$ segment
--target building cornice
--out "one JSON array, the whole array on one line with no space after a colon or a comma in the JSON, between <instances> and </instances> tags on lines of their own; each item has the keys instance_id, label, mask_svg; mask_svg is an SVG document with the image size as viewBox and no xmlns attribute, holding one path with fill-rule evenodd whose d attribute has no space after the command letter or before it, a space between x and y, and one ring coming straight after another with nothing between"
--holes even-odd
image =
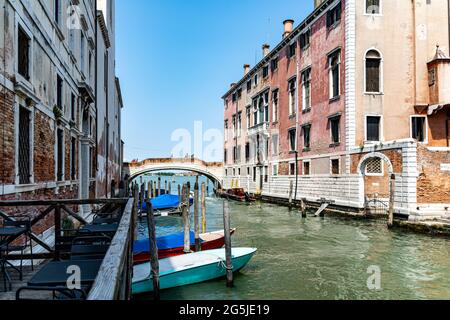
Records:
<instances>
[{"instance_id":1,"label":"building cornice","mask_svg":"<svg viewBox=\"0 0 450 320\"><path fill-rule=\"evenodd\" d=\"M305 19L287 36L265 57L256 65L235 85L231 88L223 95L222 99L224 99L230 95L230 94L247 81L262 67L269 62L278 55L280 51L284 48L296 37L308 28L310 24L318 18L330 7L342 0L326 0L318 7Z\"/></svg>"},{"instance_id":2,"label":"building cornice","mask_svg":"<svg viewBox=\"0 0 450 320\"><path fill-rule=\"evenodd\" d=\"M105 45L107 49L111 47L111 44L109 36L109 32L107 28L106 22L104 18L103 12L101 10L97 10L97 17L100 27L105 43Z\"/></svg>"}]
</instances>

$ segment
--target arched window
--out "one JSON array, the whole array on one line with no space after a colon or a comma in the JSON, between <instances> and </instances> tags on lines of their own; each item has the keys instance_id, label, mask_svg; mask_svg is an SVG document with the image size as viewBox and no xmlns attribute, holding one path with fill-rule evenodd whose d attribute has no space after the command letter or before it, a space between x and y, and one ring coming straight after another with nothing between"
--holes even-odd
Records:
<instances>
[{"instance_id":1,"label":"arched window","mask_svg":"<svg viewBox=\"0 0 450 320\"><path fill-rule=\"evenodd\" d=\"M366 14L381 14L380 0L366 0Z\"/></svg>"},{"instance_id":2,"label":"arched window","mask_svg":"<svg viewBox=\"0 0 450 320\"><path fill-rule=\"evenodd\" d=\"M377 93L381 92L381 56L379 52L375 50L371 50L367 52L365 59L366 77L366 92L371 93Z\"/></svg>"}]
</instances>

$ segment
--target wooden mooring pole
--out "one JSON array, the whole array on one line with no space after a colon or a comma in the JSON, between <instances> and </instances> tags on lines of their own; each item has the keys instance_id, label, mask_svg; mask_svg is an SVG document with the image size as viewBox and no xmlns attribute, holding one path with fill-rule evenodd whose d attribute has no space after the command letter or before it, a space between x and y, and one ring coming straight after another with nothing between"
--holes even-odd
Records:
<instances>
[{"instance_id":1,"label":"wooden mooring pole","mask_svg":"<svg viewBox=\"0 0 450 320\"><path fill-rule=\"evenodd\" d=\"M201 250L200 238L199 215L199 187L198 178L197 180L194 187L194 223L195 243L195 251L198 252Z\"/></svg>"},{"instance_id":2,"label":"wooden mooring pole","mask_svg":"<svg viewBox=\"0 0 450 320\"><path fill-rule=\"evenodd\" d=\"M190 242L190 227L189 206L189 194L188 189L186 185L183 186L182 195L182 213L184 229L184 253L186 254L191 253Z\"/></svg>"},{"instance_id":3,"label":"wooden mooring pole","mask_svg":"<svg viewBox=\"0 0 450 320\"><path fill-rule=\"evenodd\" d=\"M158 196L162 195L161 194L161 179L162 178L158 177L157 193Z\"/></svg>"},{"instance_id":4,"label":"wooden mooring pole","mask_svg":"<svg viewBox=\"0 0 450 320\"><path fill-rule=\"evenodd\" d=\"M154 214L153 209L151 202L149 202L147 206L147 220L149 241L150 243L151 271L153 282L153 295L155 300L160 300L160 295L159 291L160 287L159 270L159 263L158 250L156 238L156 230Z\"/></svg>"},{"instance_id":5,"label":"wooden mooring pole","mask_svg":"<svg viewBox=\"0 0 450 320\"><path fill-rule=\"evenodd\" d=\"M164 185L165 186L164 189L166 194L168 194L168 184L167 180L165 180Z\"/></svg>"},{"instance_id":6,"label":"wooden mooring pole","mask_svg":"<svg viewBox=\"0 0 450 320\"><path fill-rule=\"evenodd\" d=\"M390 184L390 199L389 210L388 227L391 228L394 226L394 215L395 201L395 197L396 179L395 174L393 174L391 175Z\"/></svg>"},{"instance_id":7,"label":"wooden mooring pole","mask_svg":"<svg viewBox=\"0 0 450 320\"><path fill-rule=\"evenodd\" d=\"M149 180L148 185L148 199L151 200L152 198L152 184Z\"/></svg>"},{"instance_id":8,"label":"wooden mooring pole","mask_svg":"<svg viewBox=\"0 0 450 320\"><path fill-rule=\"evenodd\" d=\"M204 183L202 183L201 201L202 213L202 232L203 234L206 233L206 194L206 184Z\"/></svg>"},{"instance_id":9,"label":"wooden mooring pole","mask_svg":"<svg viewBox=\"0 0 450 320\"><path fill-rule=\"evenodd\" d=\"M157 194L157 190L156 192L157 188L157 184L155 180L153 183L153 196L155 199L158 195Z\"/></svg>"},{"instance_id":10,"label":"wooden mooring pole","mask_svg":"<svg viewBox=\"0 0 450 320\"><path fill-rule=\"evenodd\" d=\"M290 181L289 194L289 208L292 208L293 204L293 192L294 182L292 181Z\"/></svg>"},{"instance_id":11,"label":"wooden mooring pole","mask_svg":"<svg viewBox=\"0 0 450 320\"><path fill-rule=\"evenodd\" d=\"M171 194L172 185L171 182L169 182L168 187L168 194Z\"/></svg>"},{"instance_id":12,"label":"wooden mooring pole","mask_svg":"<svg viewBox=\"0 0 450 320\"><path fill-rule=\"evenodd\" d=\"M233 275L232 254L231 231L231 221L229 205L229 201L224 201L223 211L224 227L225 243L226 267L227 283L227 287L233 287Z\"/></svg>"},{"instance_id":13,"label":"wooden mooring pole","mask_svg":"<svg viewBox=\"0 0 450 320\"><path fill-rule=\"evenodd\" d=\"M307 214L306 207L305 199L301 199L301 210L302 216L303 218L307 218Z\"/></svg>"}]
</instances>

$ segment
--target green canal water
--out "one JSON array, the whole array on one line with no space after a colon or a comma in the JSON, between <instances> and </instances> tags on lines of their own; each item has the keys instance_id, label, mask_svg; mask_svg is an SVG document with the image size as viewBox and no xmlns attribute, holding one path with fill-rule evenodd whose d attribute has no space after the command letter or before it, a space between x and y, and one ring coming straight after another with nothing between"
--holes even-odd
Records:
<instances>
[{"instance_id":1,"label":"green canal water","mask_svg":"<svg viewBox=\"0 0 450 320\"><path fill-rule=\"evenodd\" d=\"M285 207L263 203L245 204L230 202L233 227L237 228L237 232L233 237L233 246L252 247L258 248L258 252L246 268L235 276L235 288L227 289L223 279L200 284L166 290L162 292L162 300L214 300L281 299L286 300L347 299L450 299L450 240L396 230L392 231L388 230L384 221L372 221L345 219L332 217L303 219L297 211L290 211ZM207 231L223 229L223 200L210 197L207 201ZM182 220L176 217L157 217L157 228L158 236L183 231ZM367 270L372 266L380 267L381 273L381 290L369 290L367 284L370 275ZM145 227L142 225L141 235L146 234Z\"/></svg>"}]
</instances>

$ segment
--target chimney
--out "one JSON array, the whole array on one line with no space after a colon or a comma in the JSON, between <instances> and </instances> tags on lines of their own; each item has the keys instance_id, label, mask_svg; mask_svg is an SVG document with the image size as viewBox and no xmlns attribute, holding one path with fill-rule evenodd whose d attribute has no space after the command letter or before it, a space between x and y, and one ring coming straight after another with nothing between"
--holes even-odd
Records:
<instances>
[{"instance_id":1,"label":"chimney","mask_svg":"<svg viewBox=\"0 0 450 320\"><path fill-rule=\"evenodd\" d=\"M245 64L244 67L244 76L248 74L250 70L250 65L249 64Z\"/></svg>"},{"instance_id":2,"label":"chimney","mask_svg":"<svg viewBox=\"0 0 450 320\"><path fill-rule=\"evenodd\" d=\"M236 86L236 83L231 83L230 86L230 88L232 88Z\"/></svg>"},{"instance_id":3,"label":"chimney","mask_svg":"<svg viewBox=\"0 0 450 320\"><path fill-rule=\"evenodd\" d=\"M270 50L270 46L269 44L265 44L262 46L263 52L263 58L267 56L269 54Z\"/></svg>"},{"instance_id":4,"label":"chimney","mask_svg":"<svg viewBox=\"0 0 450 320\"><path fill-rule=\"evenodd\" d=\"M325 0L314 0L314 9L317 9L324 1Z\"/></svg>"},{"instance_id":5,"label":"chimney","mask_svg":"<svg viewBox=\"0 0 450 320\"><path fill-rule=\"evenodd\" d=\"M293 28L294 20L288 19L283 22L284 26L284 28L283 39L287 37L293 30Z\"/></svg>"}]
</instances>

